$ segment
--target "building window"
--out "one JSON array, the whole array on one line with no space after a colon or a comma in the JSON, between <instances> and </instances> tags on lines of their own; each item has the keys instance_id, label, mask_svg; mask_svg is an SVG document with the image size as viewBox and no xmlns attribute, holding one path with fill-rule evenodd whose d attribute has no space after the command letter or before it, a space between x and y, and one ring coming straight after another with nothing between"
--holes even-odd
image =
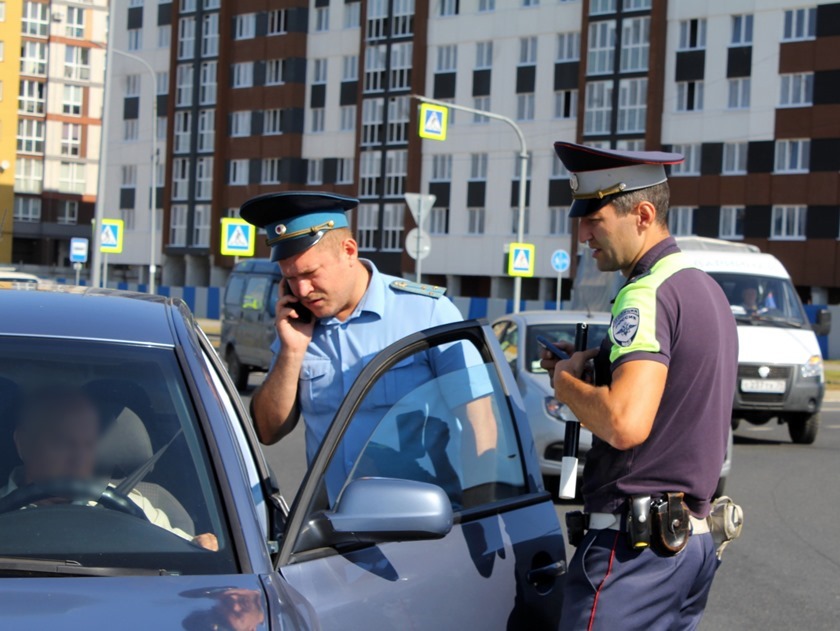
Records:
<instances>
[{"instance_id":1,"label":"building window","mask_svg":"<svg viewBox=\"0 0 840 631\"><path fill-rule=\"evenodd\" d=\"M459 6L459 0L438 0L439 4L439 16L443 17L446 16L453 16L458 14Z\"/></svg>"},{"instance_id":2,"label":"building window","mask_svg":"<svg viewBox=\"0 0 840 631\"><path fill-rule=\"evenodd\" d=\"M123 121L123 140L127 142L133 142L139 140L139 121L136 119L128 119Z\"/></svg>"},{"instance_id":3,"label":"building window","mask_svg":"<svg viewBox=\"0 0 840 631\"><path fill-rule=\"evenodd\" d=\"M702 111L704 98L704 85L702 81L684 81L676 83L677 91L676 111L680 112L693 111Z\"/></svg>"},{"instance_id":4,"label":"building window","mask_svg":"<svg viewBox=\"0 0 840 631\"><path fill-rule=\"evenodd\" d=\"M367 99L363 100L362 111L362 134L361 143L363 146L376 145L380 144L383 140L384 108L384 100L380 98L376 99Z\"/></svg>"},{"instance_id":5,"label":"building window","mask_svg":"<svg viewBox=\"0 0 840 631\"><path fill-rule=\"evenodd\" d=\"M816 24L816 7L785 10L784 17L783 41L795 41L813 39L815 38Z\"/></svg>"},{"instance_id":6,"label":"building window","mask_svg":"<svg viewBox=\"0 0 840 631\"><path fill-rule=\"evenodd\" d=\"M190 160L186 158L178 158L173 160L172 191L172 200L184 200L188 199L189 172L190 164Z\"/></svg>"},{"instance_id":7,"label":"building window","mask_svg":"<svg viewBox=\"0 0 840 631\"><path fill-rule=\"evenodd\" d=\"M384 197L401 197L405 191L405 182L407 174L407 150L392 150L386 152L385 159L385 188Z\"/></svg>"},{"instance_id":8,"label":"building window","mask_svg":"<svg viewBox=\"0 0 840 631\"><path fill-rule=\"evenodd\" d=\"M344 3L344 29L360 28L361 2Z\"/></svg>"},{"instance_id":9,"label":"building window","mask_svg":"<svg viewBox=\"0 0 840 631\"><path fill-rule=\"evenodd\" d=\"M651 7L652 0L622 0L622 7L623 11L630 11L649 10Z\"/></svg>"},{"instance_id":10,"label":"building window","mask_svg":"<svg viewBox=\"0 0 840 631\"><path fill-rule=\"evenodd\" d=\"M261 177L261 184L280 184L280 165L281 161L280 158L266 158L262 160Z\"/></svg>"},{"instance_id":11,"label":"building window","mask_svg":"<svg viewBox=\"0 0 840 631\"><path fill-rule=\"evenodd\" d=\"M65 36L71 38L80 39L84 39L85 23L85 16L84 9L80 7L68 6L65 19Z\"/></svg>"},{"instance_id":12,"label":"building window","mask_svg":"<svg viewBox=\"0 0 840 631\"><path fill-rule=\"evenodd\" d=\"M380 92L384 90L384 78L386 66L387 45L367 47L365 53L365 66L364 89L365 93Z\"/></svg>"},{"instance_id":13,"label":"building window","mask_svg":"<svg viewBox=\"0 0 840 631\"><path fill-rule=\"evenodd\" d=\"M195 195L196 199L204 200L208 200L212 198L213 164L213 157L201 157L196 159L196 191Z\"/></svg>"},{"instance_id":14,"label":"building window","mask_svg":"<svg viewBox=\"0 0 840 631\"><path fill-rule=\"evenodd\" d=\"M17 158L15 165L15 177L14 192L19 193L41 193L43 180L43 161L29 158Z\"/></svg>"},{"instance_id":15,"label":"building window","mask_svg":"<svg viewBox=\"0 0 840 631\"><path fill-rule=\"evenodd\" d=\"M531 7L539 6L539 0L521 0L522 7L526 8Z\"/></svg>"},{"instance_id":16,"label":"building window","mask_svg":"<svg viewBox=\"0 0 840 631\"><path fill-rule=\"evenodd\" d=\"M413 35L413 23L415 7L414 0L395 0L393 4L392 13L392 22L391 37L404 37Z\"/></svg>"},{"instance_id":17,"label":"building window","mask_svg":"<svg viewBox=\"0 0 840 631\"><path fill-rule=\"evenodd\" d=\"M613 72L615 52L616 26L614 21L601 21L590 23L589 28L587 63L587 75L609 74Z\"/></svg>"},{"instance_id":18,"label":"building window","mask_svg":"<svg viewBox=\"0 0 840 631\"><path fill-rule=\"evenodd\" d=\"M271 59L266 62L266 76L265 85L279 85L284 83L284 64L282 59Z\"/></svg>"},{"instance_id":19,"label":"building window","mask_svg":"<svg viewBox=\"0 0 840 631\"><path fill-rule=\"evenodd\" d=\"M609 81L587 82L585 99L584 134L602 134L609 133L611 123L613 82Z\"/></svg>"},{"instance_id":20,"label":"building window","mask_svg":"<svg viewBox=\"0 0 840 631\"><path fill-rule=\"evenodd\" d=\"M731 45L736 46L742 46L751 45L753 41L753 15L748 14L744 15L733 15L731 19L732 30Z\"/></svg>"},{"instance_id":21,"label":"building window","mask_svg":"<svg viewBox=\"0 0 840 631\"><path fill-rule=\"evenodd\" d=\"M47 56L47 45L41 42L23 41L21 47L20 72L25 75L38 75L42 76L46 74Z\"/></svg>"},{"instance_id":22,"label":"building window","mask_svg":"<svg viewBox=\"0 0 840 631\"><path fill-rule=\"evenodd\" d=\"M156 73L156 95L167 95L169 92L169 71L161 71Z\"/></svg>"},{"instance_id":23,"label":"building window","mask_svg":"<svg viewBox=\"0 0 840 631\"><path fill-rule=\"evenodd\" d=\"M621 72L627 72L643 71L648 70L650 30L650 17L641 17L639 18L625 19L622 23Z\"/></svg>"},{"instance_id":24,"label":"building window","mask_svg":"<svg viewBox=\"0 0 840 631\"><path fill-rule=\"evenodd\" d=\"M277 135L283 133L283 110L276 107L275 109L265 110L263 114L263 135Z\"/></svg>"},{"instance_id":25,"label":"building window","mask_svg":"<svg viewBox=\"0 0 840 631\"><path fill-rule=\"evenodd\" d=\"M19 197L15 196L14 201L13 220L24 222L39 222L41 219L41 199L33 197Z\"/></svg>"},{"instance_id":26,"label":"building window","mask_svg":"<svg viewBox=\"0 0 840 631\"><path fill-rule=\"evenodd\" d=\"M195 247L209 247L210 239L210 227L211 207L208 205L196 205L194 211L193 236L192 245Z\"/></svg>"},{"instance_id":27,"label":"building window","mask_svg":"<svg viewBox=\"0 0 840 631\"><path fill-rule=\"evenodd\" d=\"M138 28L139 29L128 29L127 47L129 51L136 51L142 49L142 29Z\"/></svg>"},{"instance_id":28,"label":"building window","mask_svg":"<svg viewBox=\"0 0 840 631\"><path fill-rule=\"evenodd\" d=\"M254 66L253 62L243 62L234 64L233 63L232 70L233 79L232 84L232 88L249 88L253 86L253 72Z\"/></svg>"},{"instance_id":29,"label":"building window","mask_svg":"<svg viewBox=\"0 0 840 631\"><path fill-rule=\"evenodd\" d=\"M186 246L187 220L187 205L173 205L171 209L170 228L170 235L169 244L172 246Z\"/></svg>"},{"instance_id":30,"label":"building window","mask_svg":"<svg viewBox=\"0 0 840 631\"><path fill-rule=\"evenodd\" d=\"M495 11L495 0L479 0L478 5L478 9L479 13L490 12Z\"/></svg>"},{"instance_id":31,"label":"building window","mask_svg":"<svg viewBox=\"0 0 840 631\"><path fill-rule=\"evenodd\" d=\"M432 172L430 177L430 181L435 182L449 182L452 178L452 155L446 154L448 155L432 155Z\"/></svg>"},{"instance_id":32,"label":"building window","mask_svg":"<svg viewBox=\"0 0 840 631\"><path fill-rule=\"evenodd\" d=\"M683 155L685 159L682 163L671 165L671 176L692 176L700 174L701 164L701 144L679 144L672 147L672 151Z\"/></svg>"},{"instance_id":33,"label":"building window","mask_svg":"<svg viewBox=\"0 0 840 631\"><path fill-rule=\"evenodd\" d=\"M251 135L251 111L236 111L231 113L230 124L230 137L245 137Z\"/></svg>"},{"instance_id":34,"label":"building window","mask_svg":"<svg viewBox=\"0 0 840 631\"><path fill-rule=\"evenodd\" d=\"M688 236L693 234L693 219L695 207L671 207L668 212L668 223L670 233L675 236Z\"/></svg>"},{"instance_id":35,"label":"building window","mask_svg":"<svg viewBox=\"0 0 840 631\"><path fill-rule=\"evenodd\" d=\"M137 183L137 169L136 165L122 165L120 169L121 175L120 184L121 188L135 188Z\"/></svg>"},{"instance_id":36,"label":"building window","mask_svg":"<svg viewBox=\"0 0 840 631\"><path fill-rule=\"evenodd\" d=\"M746 174L747 168L748 142L736 142L734 143L724 143L723 150L723 158L722 173L726 175L739 175Z\"/></svg>"},{"instance_id":37,"label":"building window","mask_svg":"<svg viewBox=\"0 0 840 631\"><path fill-rule=\"evenodd\" d=\"M406 96L400 97L393 97L389 100L388 111L387 144L402 144L408 142L408 125L410 117L410 97Z\"/></svg>"},{"instance_id":38,"label":"building window","mask_svg":"<svg viewBox=\"0 0 840 631\"><path fill-rule=\"evenodd\" d=\"M323 85L327 83L327 59L312 59L313 67L313 72L312 85Z\"/></svg>"},{"instance_id":39,"label":"building window","mask_svg":"<svg viewBox=\"0 0 840 631\"><path fill-rule=\"evenodd\" d=\"M203 15L202 24L202 30L201 53L203 57L213 57L218 55L219 43L219 13L211 13Z\"/></svg>"},{"instance_id":40,"label":"building window","mask_svg":"<svg viewBox=\"0 0 840 631\"><path fill-rule=\"evenodd\" d=\"M170 48L171 44L171 25L159 25L157 28L157 48Z\"/></svg>"},{"instance_id":41,"label":"building window","mask_svg":"<svg viewBox=\"0 0 840 631\"><path fill-rule=\"evenodd\" d=\"M315 32L325 32L329 30L329 7L327 6L315 8Z\"/></svg>"},{"instance_id":42,"label":"building window","mask_svg":"<svg viewBox=\"0 0 840 631\"><path fill-rule=\"evenodd\" d=\"M236 186L247 185L249 182L249 160L245 159L238 159L236 160L231 160L229 164L229 176L228 181L229 185Z\"/></svg>"},{"instance_id":43,"label":"building window","mask_svg":"<svg viewBox=\"0 0 840 631\"><path fill-rule=\"evenodd\" d=\"M785 74L781 75L780 107L799 107L811 105L813 101L813 81L814 77L813 73L799 73L795 74Z\"/></svg>"},{"instance_id":44,"label":"building window","mask_svg":"<svg viewBox=\"0 0 840 631\"><path fill-rule=\"evenodd\" d=\"M78 124L62 123L62 130L61 154L66 156L77 157L81 156L81 132L82 126Z\"/></svg>"},{"instance_id":45,"label":"building window","mask_svg":"<svg viewBox=\"0 0 840 631\"><path fill-rule=\"evenodd\" d=\"M268 22L267 35L271 36L284 34L288 32L288 19L287 10L283 9L279 9L277 10L272 10L268 12Z\"/></svg>"},{"instance_id":46,"label":"building window","mask_svg":"<svg viewBox=\"0 0 840 631\"><path fill-rule=\"evenodd\" d=\"M482 96L480 97L474 97L473 102L473 108L482 111L490 111L491 107L491 100L490 96ZM476 124L487 124L490 120L488 117L478 113L474 113L473 116L472 122Z\"/></svg>"},{"instance_id":47,"label":"building window","mask_svg":"<svg viewBox=\"0 0 840 631\"><path fill-rule=\"evenodd\" d=\"M340 131L354 131L357 113L357 109L355 105L348 105L346 106L341 106L340 111Z\"/></svg>"},{"instance_id":48,"label":"building window","mask_svg":"<svg viewBox=\"0 0 840 631\"><path fill-rule=\"evenodd\" d=\"M750 77L743 77L728 80L728 109L749 109L751 98L751 81Z\"/></svg>"},{"instance_id":49,"label":"building window","mask_svg":"<svg viewBox=\"0 0 840 631\"><path fill-rule=\"evenodd\" d=\"M311 108L311 133L322 133L325 129L325 108Z\"/></svg>"},{"instance_id":50,"label":"building window","mask_svg":"<svg viewBox=\"0 0 840 631\"><path fill-rule=\"evenodd\" d=\"M429 219L429 233L435 235L444 235L449 233L449 208L435 206L430 210Z\"/></svg>"},{"instance_id":51,"label":"building window","mask_svg":"<svg viewBox=\"0 0 840 631\"><path fill-rule=\"evenodd\" d=\"M723 206L720 211L719 232L719 237L723 239L743 239L743 228L745 211L744 207L734 206Z\"/></svg>"},{"instance_id":52,"label":"building window","mask_svg":"<svg viewBox=\"0 0 840 631\"><path fill-rule=\"evenodd\" d=\"M44 82L31 80L21 80L19 87L18 112L25 114L44 114L45 110L45 89L46 85Z\"/></svg>"},{"instance_id":53,"label":"building window","mask_svg":"<svg viewBox=\"0 0 840 631\"><path fill-rule=\"evenodd\" d=\"M342 81L357 81L359 77L358 71L359 65L359 59L357 55L347 55L342 58Z\"/></svg>"},{"instance_id":54,"label":"building window","mask_svg":"<svg viewBox=\"0 0 840 631\"><path fill-rule=\"evenodd\" d=\"M159 116L157 117L155 129L156 129L156 136L157 140L164 141L167 139L167 132L168 118L165 114L164 116ZM164 180L160 180L161 182Z\"/></svg>"},{"instance_id":55,"label":"building window","mask_svg":"<svg viewBox=\"0 0 840 631\"><path fill-rule=\"evenodd\" d=\"M362 204L358 206L357 215L357 234L360 251L374 251L376 235L378 231L379 207L373 204Z\"/></svg>"},{"instance_id":56,"label":"building window","mask_svg":"<svg viewBox=\"0 0 840 631\"><path fill-rule=\"evenodd\" d=\"M336 184L352 184L354 176L354 158L341 158L337 160Z\"/></svg>"},{"instance_id":57,"label":"building window","mask_svg":"<svg viewBox=\"0 0 840 631\"><path fill-rule=\"evenodd\" d=\"M678 50L701 50L706 48L706 30L707 24L706 19L692 19L679 22L679 35Z\"/></svg>"},{"instance_id":58,"label":"building window","mask_svg":"<svg viewBox=\"0 0 840 631\"><path fill-rule=\"evenodd\" d=\"M139 97L141 89L141 76L136 74L125 75L124 97Z\"/></svg>"},{"instance_id":59,"label":"building window","mask_svg":"<svg viewBox=\"0 0 840 631\"><path fill-rule=\"evenodd\" d=\"M568 32L566 33L559 33L557 37L557 49L556 62L562 62L580 61L580 32Z\"/></svg>"},{"instance_id":60,"label":"building window","mask_svg":"<svg viewBox=\"0 0 840 631\"><path fill-rule=\"evenodd\" d=\"M200 69L200 82L199 103L202 105L212 105L216 103L216 93L217 89L216 78L217 61L202 62Z\"/></svg>"},{"instance_id":61,"label":"building window","mask_svg":"<svg viewBox=\"0 0 840 631\"><path fill-rule=\"evenodd\" d=\"M493 41L486 41L484 42L477 42L476 47L476 56L475 69L491 69L493 60Z\"/></svg>"},{"instance_id":62,"label":"building window","mask_svg":"<svg viewBox=\"0 0 840 631\"><path fill-rule=\"evenodd\" d=\"M17 151L23 153L44 153L45 129L45 122L42 120L26 119L18 119L17 142Z\"/></svg>"},{"instance_id":63,"label":"building window","mask_svg":"<svg viewBox=\"0 0 840 631\"><path fill-rule=\"evenodd\" d=\"M192 59L195 54L195 17L185 17L179 19L178 50L178 60L184 60Z\"/></svg>"},{"instance_id":64,"label":"building window","mask_svg":"<svg viewBox=\"0 0 840 631\"><path fill-rule=\"evenodd\" d=\"M570 175L564 164L560 160L557 156L553 156L552 163L552 168L551 179L569 179Z\"/></svg>"},{"instance_id":65,"label":"building window","mask_svg":"<svg viewBox=\"0 0 840 631\"><path fill-rule=\"evenodd\" d=\"M78 213L79 205L78 201L72 200L64 200L61 204L57 219L57 224L70 225L75 225L78 221Z\"/></svg>"},{"instance_id":66,"label":"building window","mask_svg":"<svg viewBox=\"0 0 840 631\"><path fill-rule=\"evenodd\" d=\"M618 133L644 133L646 125L647 78L639 79L621 79L619 85Z\"/></svg>"},{"instance_id":67,"label":"building window","mask_svg":"<svg viewBox=\"0 0 840 631\"><path fill-rule=\"evenodd\" d=\"M360 197L377 197L379 194L379 183L381 176L381 167L382 153L379 151L365 151L360 153L360 158L359 193Z\"/></svg>"},{"instance_id":68,"label":"building window","mask_svg":"<svg viewBox=\"0 0 840 631\"><path fill-rule=\"evenodd\" d=\"M455 72L457 68L457 45L437 46L437 59L436 72Z\"/></svg>"},{"instance_id":69,"label":"building window","mask_svg":"<svg viewBox=\"0 0 840 631\"><path fill-rule=\"evenodd\" d=\"M59 187L59 191L64 192L80 194L85 193L85 165L80 163L70 162L60 162Z\"/></svg>"},{"instance_id":70,"label":"building window","mask_svg":"<svg viewBox=\"0 0 840 631\"><path fill-rule=\"evenodd\" d=\"M256 33L256 13L247 13L234 16L234 40L243 40L255 38Z\"/></svg>"},{"instance_id":71,"label":"building window","mask_svg":"<svg viewBox=\"0 0 840 631\"><path fill-rule=\"evenodd\" d=\"M487 177L488 153L476 153L470 155L470 181L486 181Z\"/></svg>"},{"instance_id":72,"label":"building window","mask_svg":"<svg viewBox=\"0 0 840 631\"><path fill-rule=\"evenodd\" d=\"M23 35L27 35L45 37L49 35L49 9L50 7L48 3L29 2L23 2L23 9L21 26Z\"/></svg>"},{"instance_id":73,"label":"building window","mask_svg":"<svg viewBox=\"0 0 840 631\"><path fill-rule=\"evenodd\" d=\"M413 45L410 41L405 43L395 44L391 44L391 59L390 90L396 90L409 89L411 85L411 79L412 57Z\"/></svg>"},{"instance_id":74,"label":"building window","mask_svg":"<svg viewBox=\"0 0 840 631\"><path fill-rule=\"evenodd\" d=\"M135 220L136 214L134 208L119 208L120 216L124 225L124 230L135 230Z\"/></svg>"},{"instance_id":75,"label":"building window","mask_svg":"<svg viewBox=\"0 0 840 631\"><path fill-rule=\"evenodd\" d=\"M517 94L517 120L534 120L535 114L535 93Z\"/></svg>"},{"instance_id":76,"label":"building window","mask_svg":"<svg viewBox=\"0 0 840 631\"><path fill-rule=\"evenodd\" d=\"M65 55L64 78L79 81L86 81L90 79L90 49L86 48L69 45L65 47Z\"/></svg>"},{"instance_id":77,"label":"building window","mask_svg":"<svg viewBox=\"0 0 840 631\"><path fill-rule=\"evenodd\" d=\"M560 119L571 119L577 116L578 90L559 90L555 92L555 106L554 117Z\"/></svg>"},{"instance_id":78,"label":"building window","mask_svg":"<svg viewBox=\"0 0 840 631\"><path fill-rule=\"evenodd\" d=\"M511 234L517 234L518 230L519 212L519 207L511 208L511 216L512 220L511 225ZM523 234L529 234L530 222L530 208L524 208L523 229Z\"/></svg>"},{"instance_id":79,"label":"building window","mask_svg":"<svg viewBox=\"0 0 840 631\"><path fill-rule=\"evenodd\" d=\"M404 231L404 204L385 204L383 211L382 251L397 252L401 251L400 243L401 237Z\"/></svg>"},{"instance_id":80,"label":"building window","mask_svg":"<svg viewBox=\"0 0 840 631\"><path fill-rule=\"evenodd\" d=\"M804 239L806 226L807 206L773 206L772 210L771 229L771 239Z\"/></svg>"},{"instance_id":81,"label":"building window","mask_svg":"<svg viewBox=\"0 0 840 631\"><path fill-rule=\"evenodd\" d=\"M366 35L367 41L372 41L387 38L388 0L370 0L367 5Z\"/></svg>"},{"instance_id":82,"label":"building window","mask_svg":"<svg viewBox=\"0 0 840 631\"><path fill-rule=\"evenodd\" d=\"M176 94L175 102L176 106L187 106L192 105L193 97L193 66L190 64L182 64L177 66L176 75Z\"/></svg>"},{"instance_id":83,"label":"building window","mask_svg":"<svg viewBox=\"0 0 840 631\"><path fill-rule=\"evenodd\" d=\"M187 153L190 151L191 137L191 111L176 111L174 115L174 138L173 153Z\"/></svg>"},{"instance_id":84,"label":"building window","mask_svg":"<svg viewBox=\"0 0 840 631\"><path fill-rule=\"evenodd\" d=\"M309 159L307 162L307 184L314 185L323 183L323 166L324 164L323 159Z\"/></svg>"},{"instance_id":85,"label":"building window","mask_svg":"<svg viewBox=\"0 0 840 631\"><path fill-rule=\"evenodd\" d=\"M467 230L468 234L485 234L485 222L486 212L484 207L472 207L467 209L468 222Z\"/></svg>"},{"instance_id":86,"label":"building window","mask_svg":"<svg viewBox=\"0 0 840 631\"><path fill-rule=\"evenodd\" d=\"M536 64L537 52L537 37L526 37L519 40L520 43L519 66L530 66Z\"/></svg>"},{"instance_id":87,"label":"building window","mask_svg":"<svg viewBox=\"0 0 840 631\"><path fill-rule=\"evenodd\" d=\"M571 221L569 217L570 206L549 207L549 234L556 236L566 236L571 234Z\"/></svg>"},{"instance_id":88,"label":"building window","mask_svg":"<svg viewBox=\"0 0 840 631\"><path fill-rule=\"evenodd\" d=\"M65 85L63 88L63 99L62 112L65 114L75 116L81 116L82 110L82 106L83 90L81 86L73 85Z\"/></svg>"},{"instance_id":89,"label":"building window","mask_svg":"<svg viewBox=\"0 0 840 631\"><path fill-rule=\"evenodd\" d=\"M215 141L215 109L199 110L198 119L198 152L213 152Z\"/></svg>"},{"instance_id":90,"label":"building window","mask_svg":"<svg viewBox=\"0 0 840 631\"><path fill-rule=\"evenodd\" d=\"M796 140L777 140L775 144L775 173L803 173L808 172L810 160L810 140L804 139Z\"/></svg>"},{"instance_id":91,"label":"building window","mask_svg":"<svg viewBox=\"0 0 840 631\"><path fill-rule=\"evenodd\" d=\"M614 13L616 12L616 0L591 0L590 5L590 15L598 15Z\"/></svg>"}]
</instances>

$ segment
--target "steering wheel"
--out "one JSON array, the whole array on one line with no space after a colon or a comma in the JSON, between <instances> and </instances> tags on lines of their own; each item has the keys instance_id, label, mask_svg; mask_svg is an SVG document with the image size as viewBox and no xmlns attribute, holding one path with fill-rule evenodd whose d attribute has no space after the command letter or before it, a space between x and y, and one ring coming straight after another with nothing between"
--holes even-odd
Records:
<instances>
[{"instance_id":1,"label":"steering wheel","mask_svg":"<svg viewBox=\"0 0 840 631\"><path fill-rule=\"evenodd\" d=\"M17 489L0 500L0 514L12 511L47 498L61 497L70 501L93 501L107 509L114 510L148 521L147 517L141 508L126 495L109 486L102 490L102 481L93 479L84 480L78 479L57 479L49 481L31 484Z\"/></svg>"}]
</instances>

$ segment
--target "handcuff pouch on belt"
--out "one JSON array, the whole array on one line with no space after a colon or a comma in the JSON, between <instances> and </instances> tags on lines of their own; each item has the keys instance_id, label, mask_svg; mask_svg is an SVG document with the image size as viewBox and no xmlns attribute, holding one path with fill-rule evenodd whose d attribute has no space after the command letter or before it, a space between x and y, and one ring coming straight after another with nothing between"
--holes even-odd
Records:
<instances>
[{"instance_id":1,"label":"handcuff pouch on belt","mask_svg":"<svg viewBox=\"0 0 840 631\"><path fill-rule=\"evenodd\" d=\"M652 534L651 541L652 547L660 553L669 556L679 553L687 544L691 531L689 510L683 499L685 494L668 492L662 497L653 501L651 506L652 526Z\"/></svg>"},{"instance_id":2,"label":"handcuff pouch on belt","mask_svg":"<svg viewBox=\"0 0 840 631\"><path fill-rule=\"evenodd\" d=\"M583 540L585 534L589 527L590 515L578 510L566 513L565 518L567 529L568 543L576 548Z\"/></svg>"}]
</instances>

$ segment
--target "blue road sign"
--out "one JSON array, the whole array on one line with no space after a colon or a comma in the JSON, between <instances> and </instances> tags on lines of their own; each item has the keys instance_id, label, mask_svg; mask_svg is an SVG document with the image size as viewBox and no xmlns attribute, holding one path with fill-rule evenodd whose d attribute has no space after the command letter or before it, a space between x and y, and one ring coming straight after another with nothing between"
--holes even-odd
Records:
<instances>
[{"instance_id":1,"label":"blue road sign","mask_svg":"<svg viewBox=\"0 0 840 631\"><path fill-rule=\"evenodd\" d=\"M566 250L558 249L552 255L551 260L551 264L554 270L559 273L567 271L570 266L570 255Z\"/></svg>"},{"instance_id":2,"label":"blue road sign","mask_svg":"<svg viewBox=\"0 0 840 631\"><path fill-rule=\"evenodd\" d=\"M70 245L70 261L73 263L86 263L88 259L89 241L87 238L71 238Z\"/></svg>"}]
</instances>

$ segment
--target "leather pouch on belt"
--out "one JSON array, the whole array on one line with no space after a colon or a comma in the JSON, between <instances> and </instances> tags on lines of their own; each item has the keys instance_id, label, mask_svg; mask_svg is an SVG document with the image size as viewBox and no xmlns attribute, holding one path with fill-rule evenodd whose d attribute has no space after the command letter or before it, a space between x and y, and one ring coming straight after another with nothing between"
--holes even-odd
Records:
<instances>
[{"instance_id":1,"label":"leather pouch on belt","mask_svg":"<svg viewBox=\"0 0 840 631\"><path fill-rule=\"evenodd\" d=\"M667 555L674 555L680 552L687 544L690 534L690 514L688 508L683 500L684 493L666 493L664 497L655 501L651 508L651 512L653 524L653 535L651 542L660 553Z\"/></svg>"}]
</instances>

